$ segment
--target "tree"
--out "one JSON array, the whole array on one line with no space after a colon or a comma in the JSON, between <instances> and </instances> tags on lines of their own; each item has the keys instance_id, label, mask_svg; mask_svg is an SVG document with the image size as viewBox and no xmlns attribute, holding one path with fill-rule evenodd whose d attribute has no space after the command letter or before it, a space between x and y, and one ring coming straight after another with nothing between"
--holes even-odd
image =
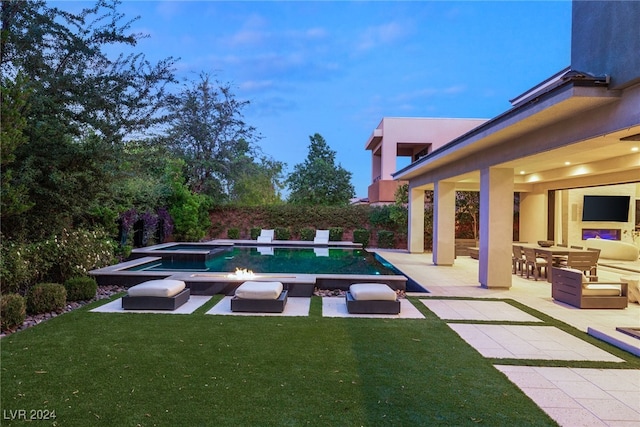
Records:
<instances>
[{"instance_id":1,"label":"tree","mask_svg":"<svg viewBox=\"0 0 640 427\"><path fill-rule=\"evenodd\" d=\"M479 201L479 192L475 191L460 191L456 193L456 215L458 230L458 238L469 238L478 239L479 229Z\"/></svg>"},{"instance_id":2,"label":"tree","mask_svg":"<svg viewBox=\"0 0 640 427\"><path fill-rule=\"evenodd\" d=\"M281 195L281 182L280 178L282 174L283 163L264 157L257 163L247 156L243 156L236 160L235 164L232 170L235 171L232 183L229 190L229 201L237 204L251 206L268 205L282 202Z\"/></svg>"},{"instance_id":3,"label":"tree","mask_svg":"<svg viewBox=\"0 0 640 427\"><path fill-rule=\"evenodd\" d=\"M217 200L228 201L236 201L245 200L253 194L242 194L250 188L249 182L258 184L268 200L278 198L279 179L283 165L261 154L255 142L259 137L254 127L248 125L244 122L242 111L250 102L238 100L233 93L229 84L222 84L206 73L202 73L198 81L186 81L183 90L170 98L169 106L170 120L167 136L160 140L186 161L188 184L192 191L210 196Z\"/></svg>"},{"instance_id":4,"label":"tree","mask_svg":"<svg viewBox=\"0 0 640 427\"><path fill-rule=\"evenodd\" d=\"M351 180L352 174L335 162L336 153L328 145L322 136L317 133L310 137L309 152L306 159L303 163L295 165L292 173L288 175L286 183L290 191L288 201L295 204L316 205L346 205L355 193Z\"/></svg>"},{"instance_id":5,"label":"tree","mask_svg":"<svg viewBox=\"0 0 640 427\"><path fill-rule=\"evenodd\" d=\"M127 135L148 129L150 125L162 122L163 118L157 115L166 100L165 86L175 80L173 74L174 59L170 57L153 66L141 53L109 55L106 47L115 46L123 50L134 47L144 35L129 33L131 25L136 19L123 22L124 15L117 11L119 0L98 0L95 5L76 14L50 7L43 0L19 2L3 0L1 4L2 30L0 65L3 76L14 76L21 72L27 77L32 89L30 112L40 122L58 125L58 130L78 137L90 129L111 142L119 142Z\"/></svg>"},{"instance_id":6,"label":"tree","mask_svg":"<svg viewBox=\"0 0 640 427\"><path fill-rule=\"evenodd\" d=\"M27 113L26 109L28 93L24 76L18 75L14 81L3 76L0 94L0 169L2 178L0 182L1 186L0 201L1 205L0 212L0 217L3 221L10 217L26 212L33 206L29 200L28 190L25 186L14 181L13 176L16 149L21 145L25 144L28 140L25 134L25 128L27 124Z\"/></svg>"},{"instance_id":7,"label":"tree","mask_svg":"<svg viewBox=\"0 0 640 427\"><path fill-rule=\"evenodd\" d=\"M2 88L18 87L28 94L25 104L15 111L16 120L3 121L3 131L20 138L7 162L3 161L3 194L7 188L20 189L20 197L3 198L3 212L21 212L1 222L4 235L22 235L37 238L43 234L55 233L59 228L81 224L91 220L88 211L109 201L108 185L119 178L118 159L125 136L144 131L163 121L159 110L165 105L165 85L173 81L172 57L153 66L141 54L109 55L107 47L133 48L142 35L129 33L132 21L123 21L123 15L117 12L118 0L100 0L92 7L75 14L51 7L44 1L1 1L0 71L3 77ZM12 173L4 175L9 162Z\"/></svg>"}]
</instances>

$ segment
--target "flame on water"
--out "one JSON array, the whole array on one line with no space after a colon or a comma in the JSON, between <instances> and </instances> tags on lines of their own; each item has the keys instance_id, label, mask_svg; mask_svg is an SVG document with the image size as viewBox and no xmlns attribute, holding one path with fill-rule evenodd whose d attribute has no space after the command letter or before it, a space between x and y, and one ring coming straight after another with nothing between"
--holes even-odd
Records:
<instances>
[{"instance_id":1,"label":"flame on water","mask_svg":"<svg viewBox=\"0 0 640 427\"><path fill-rule=\"evenodd\" d=\"M251 279L255 278L255 275L253 271L246 269L244 269L236 268L235 273L231 273L227 275L228 278L241 279Z\"/></svg>"}]
</instances>

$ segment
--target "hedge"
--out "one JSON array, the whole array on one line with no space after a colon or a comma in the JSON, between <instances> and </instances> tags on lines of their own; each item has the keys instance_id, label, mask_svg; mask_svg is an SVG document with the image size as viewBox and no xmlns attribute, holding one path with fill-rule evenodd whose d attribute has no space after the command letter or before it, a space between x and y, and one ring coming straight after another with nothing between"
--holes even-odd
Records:
<instances>
[{"instance_id":1,"label":"hedge","mask_svg":"<svg viewBox=\"0 0 640 427\"><path fill-rule=\"evenodd\" d=\"M26 317L26 306L25 299L20 295L16 293L8 293L10 294L0 295L0 329L3 331L11 330L22 325Z\"/></svg>"},{"instance_id":2,"label":"hedge","mask_svg":"<svg viewBox=\"0 0 640 427\"><path fill-rule=\"evenodd\" d=\"M96 280L90 277L75 277L67 280L64 284L67 294L67 301L85 301L93 299L96 295L97 289L97 284Z\"/></svg>"},{"instance_id":3,"label":"hedge","mask_svg":"<svg viewBox=\"0 0 640 427\"><path fill-rule=\"evenodd\" d=\"M26 303L27 312L31 314L35 314L53 312L62 312L66 305L66 290L63 285L55 283L41 283L32 287L27 294Z\"/></svg>"}]
</instances>

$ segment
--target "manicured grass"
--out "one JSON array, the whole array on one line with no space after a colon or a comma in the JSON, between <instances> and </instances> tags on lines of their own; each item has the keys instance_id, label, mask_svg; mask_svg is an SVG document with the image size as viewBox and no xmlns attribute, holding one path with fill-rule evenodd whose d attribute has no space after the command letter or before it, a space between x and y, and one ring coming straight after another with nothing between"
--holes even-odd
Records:
<instances>
[{"instance_id":1,"label":"manicured grass","mask_svg":"<svg viewBox=\"0 0 640 427\"><path fill-rule=\"evenodd\" d=\"M556 424L486 359L469 346L419 302L412 300L427 319L392 319L322 318L320 298L313 297L309 317L210 316L203 313L221 298L217 296L193 315L89 313L93 305L61 316L1 340L1 400L3 411L55 409L56 425L153 426L337 425L341 426L416 425L444 425L535 426ZM4 417L2 425L18 425Z\"/></svg>"}]
</instances>

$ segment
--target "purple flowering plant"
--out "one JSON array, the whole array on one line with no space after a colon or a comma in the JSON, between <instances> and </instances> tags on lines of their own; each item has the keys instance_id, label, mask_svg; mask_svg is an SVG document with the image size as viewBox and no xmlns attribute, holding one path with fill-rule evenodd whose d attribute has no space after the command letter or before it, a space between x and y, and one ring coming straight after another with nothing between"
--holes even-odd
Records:
<instances>
[{"instance_id":1,"label":"purple flowering plant","mask_svg":"<svg viewBox=\"0 0 640 427\"><path fill-rule=\"evenodd\" d=\"M122 213L121 213L119 218L122 229L124 232L128 232L132 230L134 224L139 218L139 214L135 208L132 208Z\"/></svg>"},{"instance_id":2,"label":"purple flowering plant","mask_svg":"<svg viewBox=\"0 0 640 427\"><path fill-rule=\"evenodd\" d=\"M174 227L172 218L170 214L166 208L162 207L157 210L157 218L161 222L163 229L163 236L170 236L173 232Z\"/></svg>"}]
</instances>

